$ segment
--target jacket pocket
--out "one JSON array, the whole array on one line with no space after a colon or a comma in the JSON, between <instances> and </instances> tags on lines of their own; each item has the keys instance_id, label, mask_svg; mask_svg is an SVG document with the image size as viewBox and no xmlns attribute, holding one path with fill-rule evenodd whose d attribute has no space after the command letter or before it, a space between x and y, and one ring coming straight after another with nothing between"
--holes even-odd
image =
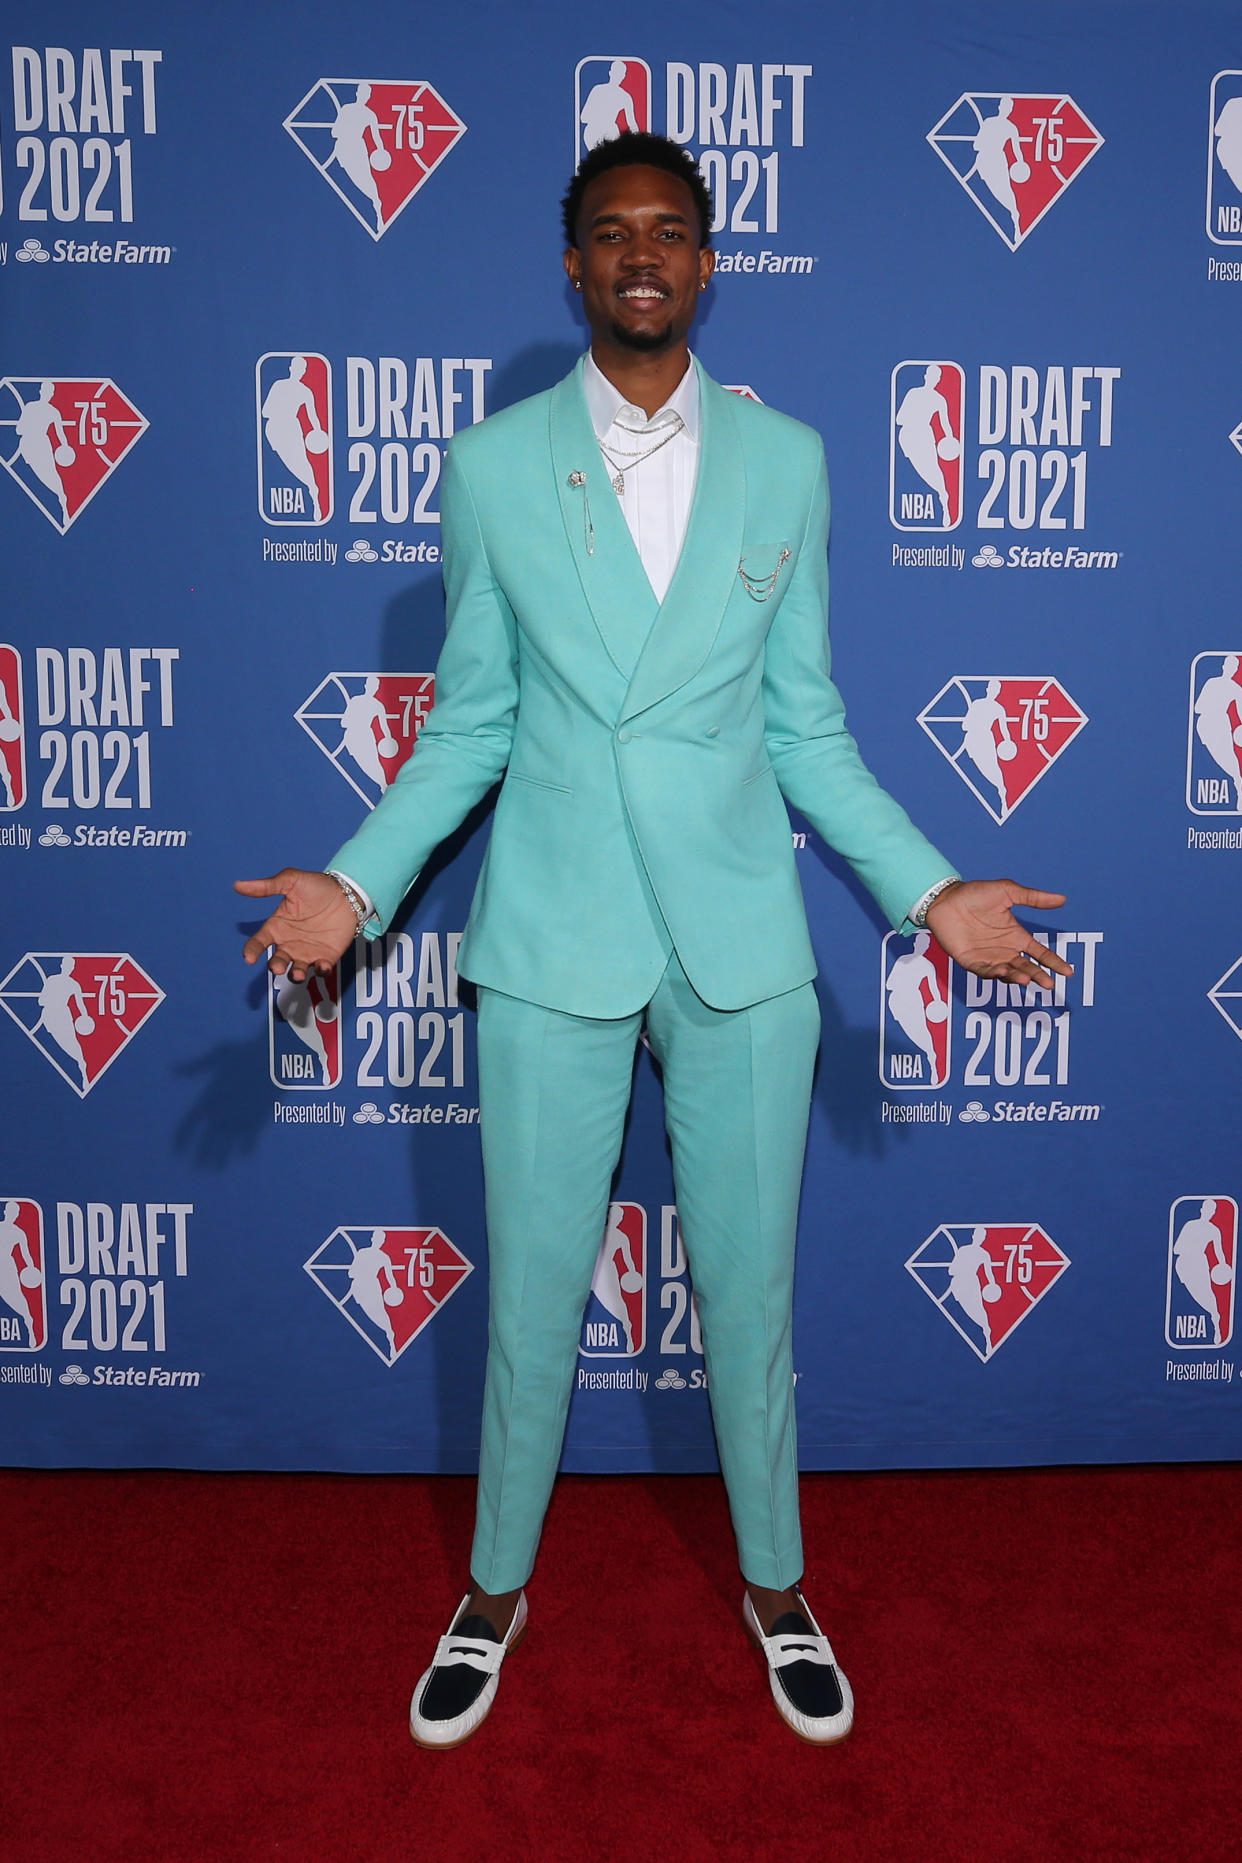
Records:
<instances>
[{"instance_id":1,"label":"jacket pocket","mask_svg":"<svg viewBox=\"0 0 1242 1863\"><path fill-rule=\"evenodd\" d=\"M535 788L569 796L573 793L572 789L568 786L530 775L509 768L506 774L505 780L525 784Z\"/></svg>"}]
</instances>

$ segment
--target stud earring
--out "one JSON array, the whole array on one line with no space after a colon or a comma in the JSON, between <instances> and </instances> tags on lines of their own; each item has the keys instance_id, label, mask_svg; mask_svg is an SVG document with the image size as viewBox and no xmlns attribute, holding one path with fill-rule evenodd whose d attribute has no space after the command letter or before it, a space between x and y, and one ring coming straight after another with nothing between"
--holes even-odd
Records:
<instances>
[{"instance_id":1,"label":"stud earring","mask_svg":"<svg viewBox=\"0 0 1242 1863\"><path fill-rule=\"evenodd\" d=\"M574 287L576 291L581 292L582 286L580 282L576 281Z\"/></svg>"}]
</instances>

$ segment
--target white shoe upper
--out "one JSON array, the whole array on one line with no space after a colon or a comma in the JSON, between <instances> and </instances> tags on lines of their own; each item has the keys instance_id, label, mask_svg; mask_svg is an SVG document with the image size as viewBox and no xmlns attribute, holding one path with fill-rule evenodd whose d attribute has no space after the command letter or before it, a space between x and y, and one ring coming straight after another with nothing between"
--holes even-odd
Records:
<instances>
[{"instance_id":1,"label":"white shoe upper","mask_svg":"<svg viewBox=\"0 0 1242 1863\"><path fill-rule=\"evenodd\" d=\"M813 1633L784 1633L770 1637L764 1634L748 1592L744 1595L743 1616L748 1630L767 1660L770 1686L775 1704L788 1725L805 1740L826 1745L841 1740L850 1732L854 1716L854 1700L849 1682L836 1660L832 1647L799 1591L800 1612L812 1626ZM809 1663L829 1667L834 1671L842 1701L841 1711L833 1715L814 1717L800 1712L791 1700L780 1679L780 1670L794 1663Z\"/></svg>"},{"instance_id":2,"label":"white shoe upper","mask_svg":"<svg viewBox=\"0 0 1242 1863\"><path fill-rule=\"evenodd\" d=\"M454 1628L462 1616L470 1594L463 1598L454 1614L449 1631L438 1642L433 1662L419 1679L412 1697L410 1711L410 1728L413 1739L425 1746L456 1746L468 1737L487 1716L497 1692L499 1671L505 1656L525 1629L528 1613L526 1597L521 1592L510 1625L502 1641L456 1634ZM464 1712L450 1720L430 1719L420 1712L420 1701L435 1670L453 1666L469 1666L487 1678L481 1690Z\"/></svg>"}]
</instances>

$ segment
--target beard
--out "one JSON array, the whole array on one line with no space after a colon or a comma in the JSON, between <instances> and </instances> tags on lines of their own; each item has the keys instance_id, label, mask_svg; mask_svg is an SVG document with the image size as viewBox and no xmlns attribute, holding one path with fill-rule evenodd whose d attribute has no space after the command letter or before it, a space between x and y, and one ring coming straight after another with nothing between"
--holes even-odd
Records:
<instances>
[{"instance_id":1,"label":"beard","mask_svg":"<svg viewBox=\"0 0 1242 1863\"><path fill-rule=\"evenodd\" d=\"M618 320L614 320L611 330L613 340L619 345L637 352L654 353L670 346L675 339L671 320L661 331L629 329Z\"/></svg>"}]
</instances>

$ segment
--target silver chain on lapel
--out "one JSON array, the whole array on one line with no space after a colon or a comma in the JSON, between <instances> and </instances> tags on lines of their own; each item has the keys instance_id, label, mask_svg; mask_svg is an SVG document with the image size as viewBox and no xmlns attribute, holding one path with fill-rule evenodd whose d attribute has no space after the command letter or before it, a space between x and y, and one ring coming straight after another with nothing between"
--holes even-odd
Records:
<instances>
[{"instance_id":1,"label":"silver chain on lapel","mask_svg":"<svg viewBox=\"0 0 1242 1863\"><path fill-rule=\"evenodd\" d=\"M739 565L738 573L748 594L757 602L764 603L771 599L784 564L792 555L788 548L783 548L777 560L775 568L766 576L752 576L744 568L744 557Z\"/></svg>"},{"instance_id":2,"label":"silver chain on lapel","mask_svg":"<svg viewBox=\"0 0 1242 1863\"><path fill-rule=\"evenodd\" d=\"M581 489L583 497L583 520L584 546L587 554L593 555L595 534L586 487L586 473L580 470L570 471L567 483L572 488Z\"/></svg>"}]
</instances>

